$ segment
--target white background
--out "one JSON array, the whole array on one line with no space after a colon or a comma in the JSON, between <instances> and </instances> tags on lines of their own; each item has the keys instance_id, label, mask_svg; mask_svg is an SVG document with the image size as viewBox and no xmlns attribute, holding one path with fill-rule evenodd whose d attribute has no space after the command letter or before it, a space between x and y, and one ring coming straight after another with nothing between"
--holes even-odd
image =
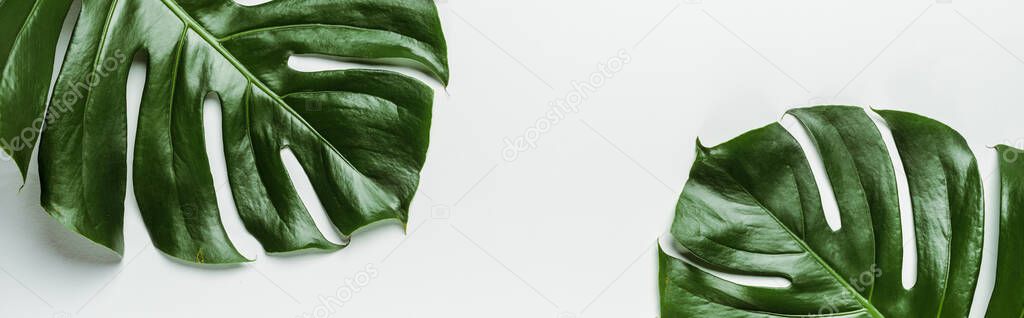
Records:
<instances>
[{"instance_id":1,"label":"white background","mask_svg":"<svg viewBox=\"0 0 1024 318\"><path fill-rule=\"evenodd\" d=\"M118 260L62 229L38 207L39 186L34 167L23 191L13 163L0 164L0 317L300 317L313 314L349 280L371 265L377 275L342 305L322 308L333 317L653 317L658 316L656 242L668 226L693 156L693 141L699 136L708 146L776 120L787 108L830 103L908 110L936 118L960 130L980 152L997 143L1020 144L1024 74L1024 3L1009 1L790 1L646 0L481 1L453 0L438 3L450 50L452 81L446 92L439 85L428 161L406 235L399 226L384 226L357 234L348 248L334 254L267 256L244 230L230 206L222 205L226 227L245 254L258 260L243 266L215 269L194 267L173 261L151 247L132 197L127 198L125 258ZM541 133L536 146L510 161L503 158L504 139L521 136L550 110L550 103L575 92L572 81L586 81L623 49L632 61L585 99L579 110ZM293 64L304 71L344 66L340 63L306 59ZM134 73L128 100L137 100L142 77ZM215 179L225 180L222 156L214 155ZM207 145L215 150L221 145L214 130ZM216 124L216 105L210 105L207 120ZM296 182L309 198L310 188L301 177Z\"/></svg>"}]
</instances>

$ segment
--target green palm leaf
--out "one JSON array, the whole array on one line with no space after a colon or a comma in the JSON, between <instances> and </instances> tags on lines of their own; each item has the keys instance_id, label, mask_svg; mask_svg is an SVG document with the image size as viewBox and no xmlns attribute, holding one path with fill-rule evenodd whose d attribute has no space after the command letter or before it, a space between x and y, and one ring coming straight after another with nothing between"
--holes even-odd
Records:
<instances>
[{"instance_id":1,"label":"green palm leaf","mask_svg":"<svg viewBox=\"0 0 1024 318\"><path fill-rule=\"evenodd\" d=\"M912 204L918 257L917 280L910 289L905 288L902 277L903 246L895 171L880 132L862 108L826 106L789 111L805 128L818 148L840 210L842 228L834 232L827 224L813 174L799 144L779 123L749 132L714 148L699 147L699 154L679 201L671 233L688 262L661 253L660 287L663 317L967 317L971 309L981 267L984 220L983 194L976 159L960 134L936 121L913 114L894 111L875 111L889 126L906 172ZM1020 317L1024 302L1019 286L1024 276L1016 263L1024 246L1019 209L1024 178L1024 164L1015 159L1016 150L1000 146L1003 197L997 283L989 309L989 317ZM785 278L791 284L780 288L743 285L715 276L700 267L734 274Z\"/></svg>"},{"instance_id":2,"label":"green palm leaf","mask_svg":"<svg viewBox=\"0 0 1024 318\"><path fill-rule=\"evenodd\" d=\"M0 133L3 149L12 156L25 176L37 140L42 203L47 212L70 229L119 253L123 252L122 226L126 186L127 142L135 142L133 166L134 190L146 226L156 247L167 254L190 262L231 263L248 261L234 249L221 224L204 141L202 103L207 94L215 93L222 103L224 148L232 194L243 223L269 253L312 249L339 249L319 232L292 185L280 157L281 149L291 149L302 165L334 226L345 236L370 223L393 218L405 222L428 145L433 92L427 85L397 73L364 69L303 73L288 68L287 59L294 54L322 54L366 61L413 60L441 82L448 83L447 50L434 4L427 0L280 0L256 6L241 6L230 0L84 0L67 55L52 92L52 99L47 97L57 39L71 0L0 0ZM125 85L132 58L140 53L149 59L136 139L127 141ZM41 136L32 129L46 124Z\"/></svg>"}]
</instances>

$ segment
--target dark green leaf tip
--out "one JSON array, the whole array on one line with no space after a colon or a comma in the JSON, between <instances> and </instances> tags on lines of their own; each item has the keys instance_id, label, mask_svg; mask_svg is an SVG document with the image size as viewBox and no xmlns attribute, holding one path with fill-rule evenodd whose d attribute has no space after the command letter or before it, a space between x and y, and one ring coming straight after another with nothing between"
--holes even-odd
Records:
<instances>
[{"instance_id":1,"label":"dark green leaf tip","mask_svg":"<svg viewBox=\"0 0 1024 318\"><path fill-rule=\"evenodd\" d=\"M708 147L704 146L700 138L697 138L695 143L696 149L697 161L702 160L708 155L710 150Z\"/></svg>"}]
</instances>

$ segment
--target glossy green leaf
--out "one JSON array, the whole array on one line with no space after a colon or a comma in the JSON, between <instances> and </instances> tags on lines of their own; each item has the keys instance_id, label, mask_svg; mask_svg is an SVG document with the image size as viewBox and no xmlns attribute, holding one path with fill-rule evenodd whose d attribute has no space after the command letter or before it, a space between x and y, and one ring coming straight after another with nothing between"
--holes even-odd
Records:
<instances>
[{"instance_id":1,"label":"glossy green leaf","mask_svg":"<svg viewBox=\"0 0 1024 318\"><path fill-rule=\"evenodd\" d=\"M699 147L699 154L679 201L671 234L688 262L661 253L660 285L662 317L968 317L979 277L984 233L984 209L982 187L975 157L960 134L943 124L915 114L893 111L876 111L891 130L906 173L912 204L918 264L916 284L905 289L902 276L903 247L896 174L880 131L861 108L824 106L789 111L808 132L821 156L841 213L841 228L834 232L826 222L816 182L800 144L778 123L748 133L713 148ZM992 317L1018 317L1020 313L1020 270L1003 266L1003 270L1016 274L994 295L1013 315L996 314ZM789 286L778 288L743 285L715 276L704 268L734 274L788 279ZM1001 261L1010 262L1020 255L1020 222L1005 213L1003 224L1013 229L1003 235L1017 248L1002 246ZM1020 192L1024 168L1018 165L1004 172L1007 196Z\"/></svg>"},{"instance_id":2,"label":"glossy green leaf","mask_svg":"<svg viewBox=\"0 0 1024 318\"><path fill-rule=\"evenodd\" d=\"M4 68L0 82L0 134L4 151L12 155L24 176L37 141L42 204L48 213L70 229L121 254L123 250L123 216L126 188L127 142L134 142L133 190L154 245L168 255L195 263L232 263L248 261L234 249L221 224L203 133L203 100L214 93L222 103L224 148L232 197L247 229L271 253L309 249L338 250L319 232L295 190L281 160L280 152L287 147L296 155L334 226L344 235L380 220L395 219L405 223L429 141L433 90L421 82L394 72L360 69L305 73L288 68L288 57L298 54L319 54L375 63L401 59L416 62L444 84L448 78L446 47L435 5L430 0L279 0L256 6L241 6L230 0L84 0L65 60L49 100L47 96L57 39L71 0L0 0L0 59ZM147 57L147 73L135 140L126 140L126 81L133 58L139 55ZM46 124L40 138L36 128Z\"/></svg>"},{"instance_id":3,"label":"glossy green leaf","mask_svg":"<svg viewBox=\"0 0 1024 318\"><path fill-rule=\"evenodd\" d=\"M1024 291L1021 286L1024 281L1024 269L1021 265L1022 253L1024 246L1024 214L1021 210L1024 206L1024 151L1006 146L996 146L999 156L1000 182L1001 189L1000 196L1001 205L999 212L999 231L996 279L992 298L988 306L987 317L991 318L1008 317L1024 317Z\"/></svg>"}]
</instances>

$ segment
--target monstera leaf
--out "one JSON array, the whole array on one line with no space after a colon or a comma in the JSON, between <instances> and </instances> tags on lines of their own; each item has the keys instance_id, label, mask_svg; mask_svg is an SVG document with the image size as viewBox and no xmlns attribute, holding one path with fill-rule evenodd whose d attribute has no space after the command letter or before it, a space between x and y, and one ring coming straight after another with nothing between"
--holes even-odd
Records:
<instances>
[{"instance_id":1,"label":"monstera leaf","mask_svg":"<svg viewBox=\"0 0 1024 318\"><path fill-rule=\"evenodd\" d=\"M233 246L222 228L204 140L202 114L204 97L215 93L222 105L224 146L231 192L245 226L269 252L342 248L326 240L316 227L290 181L279 153L290 148L302 165L334 226L345 236L372 222L389 219L405 222L428 144L433 91L423 83L396 73L366 69L302 73L289 68L286 61L294 54L319 54L375 63L410 60L445 84L448 77L446 47L434 2L427 0L278 0L255 6L241 6L230 0L83 0L66 59L48 98L57 39L72 0L0 0L0 136L4 150L14 158L24 176L38 138L38 159L43 208L64 226L121 254L128 142L135 142L133 165L134 190L144 221L155 246L168 255L195 263L233 263L247 261ZM142 55L149 61L135 140L126 140L126 80L133 57Z\"/></svg>"},{"instance_id":2,"label":"monstera leaf","mask_svg":"<svg viewBox=\"0 0 1024 318\"><path fill-rule=\"evenodd\" d=\"M840 211L841 225L836 231L827 222L814 176L799 144L780 124L767 125L711 149L698 145L698 155L679 201L671 232L677 249L688 261L660 253L662 317L967 317L971 309L981 265L985 215L981 182L976 160L964 139L954 130L934 120L905 112L876 111L890 128L905 170L911 201L917 257L916 282L905 284L902 275L904 254L896 173L881 134L865 111L855 107L826 106L789 111L805 128L820 153ZM1017 159L1019 151L1000 145L1003 197L997 283L988 311L990 317L1021 317L1024 297L1020 290L1024 275L1019 265L1024 239L1020 229L1024 222L1018 210L1023 204L1024 164ZM740 284L704 269L733 274L788 279L786 286L766 287Z\"/></svg>"}]
</instances>

